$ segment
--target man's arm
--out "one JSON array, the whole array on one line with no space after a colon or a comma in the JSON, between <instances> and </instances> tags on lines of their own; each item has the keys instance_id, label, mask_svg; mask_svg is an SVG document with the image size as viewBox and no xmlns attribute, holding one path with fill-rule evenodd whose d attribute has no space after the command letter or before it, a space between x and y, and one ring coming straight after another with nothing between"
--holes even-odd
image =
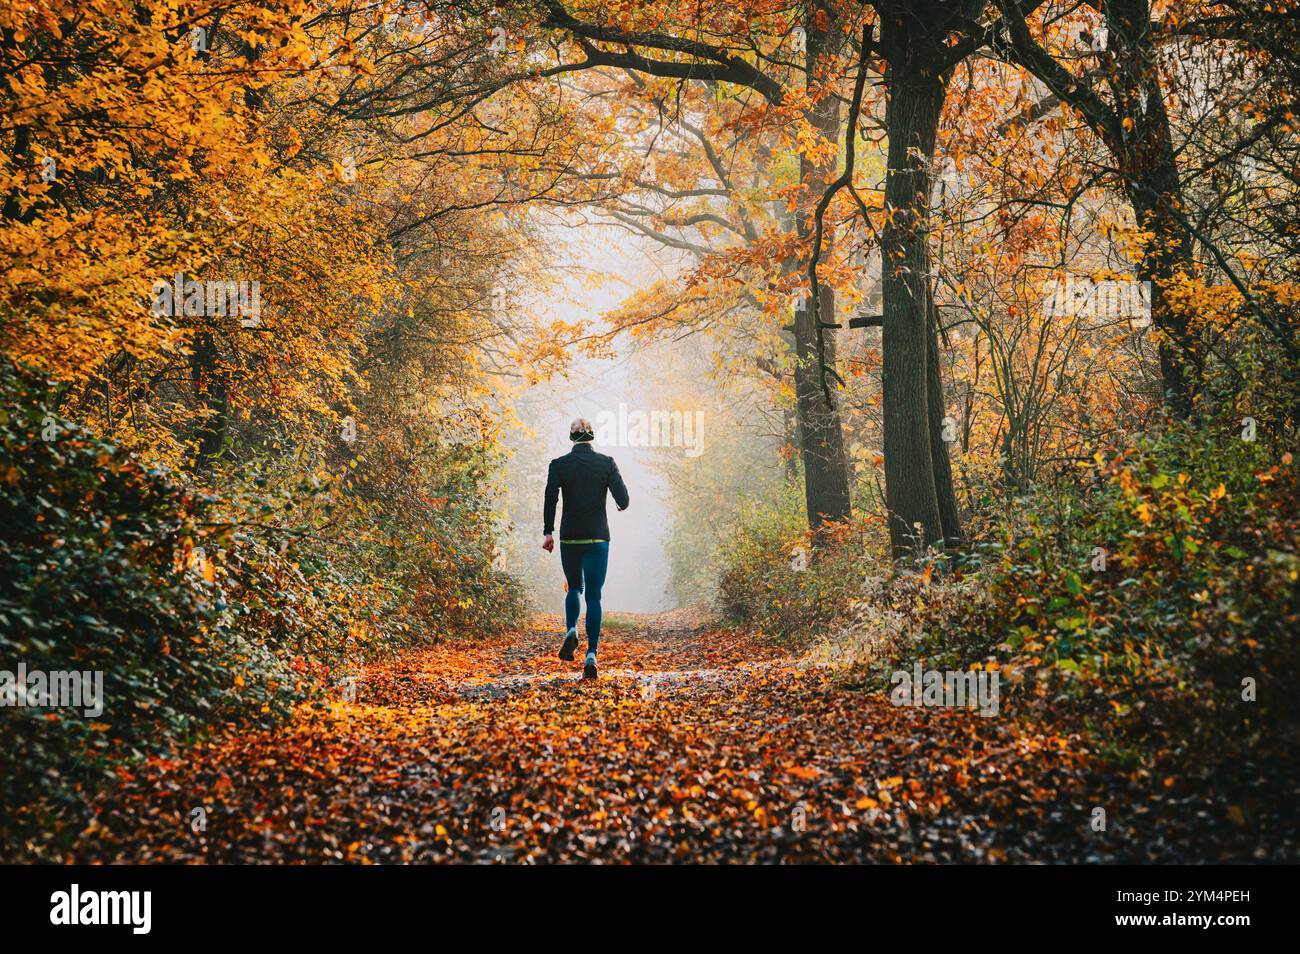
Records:
<instances>
[{"instance_id":1,"label":"man's arm","mask_svg":"<svg viewBox=\"0 0 1300 954\"><path fill-rule=\"evenodd\" d=\"M544 498L544 535L551 536L554 530L554 522L560 487L557 469L557 461L553 460L549 466Z\"/></svg>"},{"instance_id":2,"label":"man's arm","mask_svg":"<svg viewBox=\"0 0 1300 954\"><path fill-rule=\"evenodd\" d=\"M611 474L609 480L609 487L619 511L627 509L629 502L629 495L616 463L611 457Z\"/></svg>"}]
</instances>

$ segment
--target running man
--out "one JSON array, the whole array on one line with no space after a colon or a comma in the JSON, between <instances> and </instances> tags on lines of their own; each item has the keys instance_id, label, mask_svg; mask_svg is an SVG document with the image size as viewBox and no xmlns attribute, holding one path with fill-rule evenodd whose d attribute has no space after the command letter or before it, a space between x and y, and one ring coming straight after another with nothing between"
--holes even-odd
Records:
<instances>
[{"instance_id":1,"label":"running man","mask_svg":"<svg viewBox=\"0 0 1300 954\"><path fill-rule=\"evenodd\" d=\"M602 612L601 592L607 571L610 533L605 508L607 491L612 494L619 511L627 509L629 502L628 492L613 458L595 452L592 446L594 431L589 421L580 417L570 424L571 452L550 462L544 502L544 549L552 553L555 511L559 495L563 492L563 514L560 529L560 557L567 584L565 603L566 632L559 654L560 659L572 662L578 642L577 627L581 594L585 593L587 649L583 678L597 678L596 664Z\"/></svg>"}]
</instances>

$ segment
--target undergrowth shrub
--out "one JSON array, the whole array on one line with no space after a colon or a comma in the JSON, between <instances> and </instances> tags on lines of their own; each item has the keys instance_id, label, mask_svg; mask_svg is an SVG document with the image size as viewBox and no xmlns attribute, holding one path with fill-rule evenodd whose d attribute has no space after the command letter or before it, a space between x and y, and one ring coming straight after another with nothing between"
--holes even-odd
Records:
<instances>
[{"instance_id":1,"label":"undergrowth shrub","mask_svg":"<svg viewBox=\"0 0 1300 954\"><path fill-rule=\"evenodd\" d=\"M341 483L350 547L333 555L337 564L385 582L386 591L380 611L382 639L413 643L433 643L457 634L492 635L517 627L528 615L528 600L523 583L501 566L498 542L505 529L497 515L498 492L491 479L502 463L501 452L483 441L449 444L439 439L430 426L408 421L403 427L389 427L359 449L353 461L340 468L346 475Z\"/></svg>"},{"instance_id":2,"label":"undergrowth shrub","mask_svg":"<svg viewBox=\"0 0 1300 954\"><path fill-rule=\"evenodd\" d=\"M812 661L849 667L844 679L885 689L891 673L921 660L930 669L996 668L1003 671L1002 691L1020 702L1072 709L1119 746L1155 746L1171 732L1210 748L1228 737L1289 745L1300 725L1300 653L1295 636L1300 620L1300 508L1295 460L1265 440L1246 440L1236 426L1172 425L1105 450L1017 500L986 537L958 556L932 557L914 566L892 566L870 547L884 535L868 524L832 527L814 553L793 509L750 507L728 550L719 608L732 621L789 641L805 636ZM795 557L809 554L802 570Z\"/></svg>"},{"instance_id":3,"label":"undergrowth shrub","mask_svg":"<svg viewBox=\"0 0 1300 954\"><path fill-rule=\"evenodd\" d=\"M289 663L269 652L259 637L233 624L242 606L237 593L224 590L209 564L193 556L220 548L223 531L213 524L217 500L185 490L161 471L147 469L116 447L59 418L44 405L49 383L0 365L0 485L0 523L5 527L0 543L0 671L16 675L20 663L30 672L101 671L103 712L88 718L84 709L17 704L26 687L9 684L5 707L0 708L0 744L8 762L0 778L0 806L8 809L34 793L63 800L108 772L114 759L154 751L167 740L199 726L229 720L269 721L281 715L305 690Z\"/></svg>"},{"instance_id":4,"label":"undergrowth shrub","mask_svg":"<svg viewBox=\"0 0 1300 954\"><path fill-rule=\"evenodd\" d=\"M803 646L823 634L864 594L872 566L885 567L878 524L860 519L822 525L814 539L805 522L800 501L792 498L797 488L786 487L788 499L774 508L755 504L743 509L735 533L721 549L720 561L723 567L716 604L727 621L747 626L768 637Z\"/></svg>"},{"instance_id":5,"label":"undergrowth shrub","mask_svg":"<svg viewBox=\"0 0 1300 954\"><path fill-rule=\"evenodd\" d=\"M208 475L208 490L198 490L162 468L149 468L112 442L98 437L51 411L53 385L41 377L0 363L0 673L90 671L102 672L103 712L87 717L83 707L0 706L0 749L7 757L0 779L0 836L40 825L40 815L74 805L127 761L164 750L173 743L223 727L272 725L301 703L335 692L341 672L402 645L513 626L525 612L519 584L493 566L497 528L487 487L488 452L418 444L418 459L404 469L385 459L345 463L342 476L286 458L257 459ZM358 478L368 466L383 470L409 492L391 497L366 493Z\"/></svg>"},{"instance_id":6,"label":"undergrowth shrub","mask_svg":"<svg viewBox=\"0 0 1300 954\"><path fill-rule=\"evenodd\" d=\"M972 616L967 628L983 635L991 653L1042 691L1088 701L1117 732L1144 735L1171 721L1189 720L1207 735L1238 728L1290 730L1300 709L1291 687L1300 675L1300 658L1293 635L1300 616L1297 588L1300 569L1296 474L1293 459L1262 442L1243 440L1237 431L1174 427L1110 451L1099 451L1077 480L1035 500L985 553L989 562L983 574L989 597L983 612Z\"/></svg>"}]
</instances>

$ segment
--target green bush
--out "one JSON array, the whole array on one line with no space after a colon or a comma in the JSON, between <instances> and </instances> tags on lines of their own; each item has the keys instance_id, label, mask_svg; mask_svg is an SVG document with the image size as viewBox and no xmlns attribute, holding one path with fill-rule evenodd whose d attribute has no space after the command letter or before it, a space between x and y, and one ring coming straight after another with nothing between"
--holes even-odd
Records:
<instances>
[{"instance_id":1,"label":"green bush","mask_svg":"<svg viewBox=\"0 0 1300 954\"><path fill-rule=\"evenodd\" d=\"M1103 702L1120 718L1157 700L1161 711L1178 708L1204 726L1294 724L1300 709L1290 688L1300 673L1300 658L1293 635L1300 620L1297 485L1294 465L1262 441L1246 441L1234 430L1216 434L1185 427L1161 432L1120 451L1097 454L1083 481L1051 507L1041 498L1001 546L991 548L988 575L992 612L985 621L988 633L1001 632L998 649L1009 664L1055 688ZM1254 680L1256 702L1243 705L1243 680Z\"/></svg>"},{"instance_id":2,"label":"green bush","mask_svg":"<svg viewBox=\"0 0 1300 954\"><path fill-rule=\"evenodd\" d=\"M225 726L271 725L333 683L341 670L402 645L439 639L451 633L495 631L517 623L526 612L522 591L513 579L493 566L498 528L486 482L493 457L484 447L448 447L430 439L405 443L401 460L384 454L343 463L340 476L282 455L243 462L207 476L220 493L196 491L162 470L149 469L111 442L98 438L52 411L52 382L5 364L0 366L0 523L0 671L102 673L103 712L89 716L80 708L7 705L0 709L0 745L10 757L0 780L0 835L29 829L94 789L124 761L163 751L177 741Z\"/></svg>"},{"instance_id":3,"label":"green bush","mask_svg":"<svg viewBox=\"0 0 1300 954\"><path fill-rule=\"evenodd\" d=\"M159 471L146 469L110 443L94 437L48 410L49 382L0 365L0 481L4 486L0 509L0 670L15 674L21 662L30 671L101 671L104 712L90 719L80 710L9 705L0 710L0 744L9 757L0 782L0 805L7 809L41 798L63 799L107 772L114 758L154 751L168 739L199 725L235 718L273 719L294 698L292 673L224 620L231 608L207 564L192 559L197 550L215 552L221 541L208 524L216 501L184 490Z\"/></svg>"},{"instance_id":4,"label":"green bush","mask_svg":"<svg viewBox=\"0 0 1300 954\"><path fill-rule=\"evenodd\" d=\"M814 657L855 664L845 677L885 688L891 671L922 659L929 668L958 669L987 665L1003 669L1008 697L1052 706L1059 715L1067 704L1116 742L1157 744L1167 732L1209 748L1227 738L1284 741L1300 726L1300 656L1295 635L1300 625L1300 485L1294 460L1265 438L1244 440L1237 426L1169 425L1120 448L1108 449L1016 501L990 534L948 565L895 567L870 547L884 536L874 527L834 526L814 550L801 529L796 501L748 508L727 551L719 607L734 621L787 640L824 635ZM810 555L802 572L791 565L798 547Z\"/></svg>"},{"instance_id":5,"label":"green bush","mask_svg":"<svg viewBox=\"0 0 1300 954\"><path fill-rule=\"evenodd\" d=\"M1291 689L1300 677L1300 653L1297 649L1300 512L1293 460L1262 441L1243 441L1237 431L1175 426L1097 455L1074 475L1031 491L997 529L996 539L976 544L950 574L938 574L919 592L912 574L898 576L872 598L874 613L893 612L891 628L902 636L872 644L883 651L867 661L871 683L884 686L890 670L922 658L930 668L955 669L990 664L1006 671L1005 690L1023 700L1050 703L1057 715L1072 705L1099 731L1121 744L1157 745L1168 732L1208 749L1229 737L1282 741L1300 725L1300 701Z\"/></svg>"}]
</instances>

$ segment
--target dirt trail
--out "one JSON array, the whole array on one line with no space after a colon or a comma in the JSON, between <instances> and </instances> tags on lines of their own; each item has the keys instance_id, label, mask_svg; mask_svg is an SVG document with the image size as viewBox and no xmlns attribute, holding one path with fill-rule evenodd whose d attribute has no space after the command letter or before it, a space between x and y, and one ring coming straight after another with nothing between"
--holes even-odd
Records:
<instances>
[{"instance_id":1,"label":"dirt trail","mask_svg":"<svg viewBox=\"0 0 1300 954\"><path fill-rule=\"evenodd\" d=\"M878 695L838 688L826 670L809 668L744 634L709 631L682 614L612 617L602 638L600 679L581 681L581 663L557 660L559 620L538 619L531 630L508 639L462 642L414 652L365 673L354 700L304 712L280 730L231 735L149 764L101 799L96 819L81 836L70 861L266 861L787 861L1038 860L1093 857L1087 801L1078 790L1082 756L1077 739L1019 734L1009 719L982 719L971 712L896 708Z\"/></svg>"}]
</instances>

